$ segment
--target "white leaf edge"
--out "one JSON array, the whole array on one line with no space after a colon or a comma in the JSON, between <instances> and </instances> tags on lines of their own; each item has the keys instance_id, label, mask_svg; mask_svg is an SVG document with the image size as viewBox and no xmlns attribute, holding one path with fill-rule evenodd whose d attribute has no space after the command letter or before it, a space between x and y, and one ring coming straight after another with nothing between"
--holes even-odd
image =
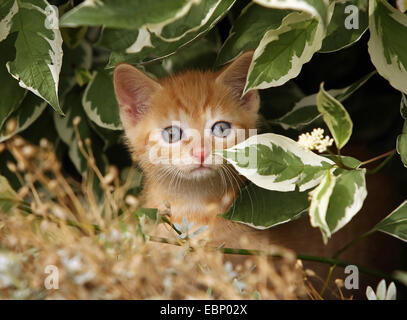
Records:
<instances>
[{"instance_id":1,"label":"white leaf edge","mask_svg":"<svg viewBox=\"0 0 407 320\"><path fill-rule=\"evenodd\" d=\"M321 17L318 11L311 5L305 0L287 0L283 1L279 0L254 0L252 1L262 6L270 8L283 9L287 9L303 11L316 17L321 20L323 20L323 17ZM327 0L320 0L325 4L327 8L329 4Z\"/></svg>"},{"instance_id":2,"label":"white leaf edge","mask_svg":"<svg viewBox=\"0 0 407 320\"><path fill-rule=\"evenodd\" d=\"M15 0L7 15L0 21L0 42L7 38L8 34L9 35L12 25L12 19L19 9L18 7L17 0Z\"/></svg>"}]
</instances>

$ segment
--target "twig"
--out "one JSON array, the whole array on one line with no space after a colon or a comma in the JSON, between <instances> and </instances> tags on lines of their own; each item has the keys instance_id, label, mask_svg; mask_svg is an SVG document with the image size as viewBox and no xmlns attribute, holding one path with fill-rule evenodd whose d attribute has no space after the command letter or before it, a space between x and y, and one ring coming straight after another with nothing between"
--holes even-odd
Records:
<instances>
[{"instance_id":1,"label":"twig","mask_svg":"<svg viewBox=\"0 0 407 320\"><path fill-rule=\"evenodd\" d=\"M385 153L370 159L363 162L362 163L361 165L365 165L378 160L382 158L386 157L390 155L393 155L396 151L396 149L394 149Z\"/></svg>"},{"instance_id":2,"label":"twig","mask_svg":"<svg viewBox=\"0 0 407 320\"><path fill-rule=\"evenodd\" d=\"M396 150L392 150L394 151L390 153L384 161L383 161L377 166L373 169L367 171L368 174L372 174L376 173L380 170L392 159L396 152Z\"/></svg>"},{"instance_id":3,"label":"twig","mask_svg":"<svg viewBox=\"0 0 407 320\"><path fill-rule=\"evenodd\" d=\"M399 281L391 276L391 275L372 269L345 261L333 258L329 258L304 254L296 254L296 258L301 260L317 262L321 263L328 264L335 266L345 267L349 265L355 265L359 271L365 274L398 282ZM203 248L209 250L219 251L225 254L252 255L261 255L273 257L278 258L283 258L282 254L278 253L269 253L264 251L258 250L248 250L250 249L216 247L207 246ZM153 236L149 236L150 241L174 245L179 246L183 244L175 240L172 240L165 238ZM192 247L188 249L192 251L196 250Z\"/></svg>"},{"instance_id":4,"label":"twig","mask_svg":"<svg viewBox=\"0 0 407 320\"><path fill-rule=\"evenodd\" d=\"M351 241L341 248L333 255L333 259L337 259L341 254L354 245L360 241L376 231L375 229L372 229L367 232L360 235ZM336 267L336 263L335 265L332 265L328 273L327 277L321 290L320 294L322 297L329 284L331 280L334 271Z\"/></svg>"}]
</instances>

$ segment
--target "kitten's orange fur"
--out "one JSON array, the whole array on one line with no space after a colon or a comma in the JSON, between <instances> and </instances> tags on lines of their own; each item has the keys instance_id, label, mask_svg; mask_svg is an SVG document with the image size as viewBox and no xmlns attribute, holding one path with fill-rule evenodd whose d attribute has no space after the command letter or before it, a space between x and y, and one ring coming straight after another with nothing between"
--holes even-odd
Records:
<instances>
[{"instance_id":1,"label":"kitten's orange fur","mask_svg":"<svg viewBox=\"0 0 407 320\"><path fill-rule=\"evenodd\" d=\"M255 129L258 116L259 100L257 91L252 91L241 98L251 58L253 52L247 52L225 69L218 72L188 71L173 77L168 77L156 82L129 65L119 65L115 71L115 88L121 111L121 117L134 160L139 163L145 174L145 182L143 194L143 206L162 209L169 203L171 210L171 221L179 223L184 216L197 227L204 225L210 225L211 239L217 243L225 242L229 245L235 245L243 229L251 234L254 230L216 216L226 212L234 200L243 180L232 167L212 165L202 173L193 173L188 166L177 165L177 154L171 152L172 145L162 141L159 133L174 121L179 121L181 126L196 129L201 135L185 138L180 147L180 158L189 159L194 148L203 148L210 153L215 147L215 137L206 135L203 131L218 121L226 121L232 124L232 129ZM150 150L157 145L159 154L167 154L175 164L167 165L151 164ZM247 131L245 136L236 137L231 135L223 139L225 148L227 141L230 146L243 141L248 135ZM178 176L163 173L170 167L179 171ZM210 164L214 156L209 155L207 160ZM156 135L156 141L150 138Z\"/></svg>"},{"instance_id":2,"label":"kitten's orange fur","mask_svg":"<svg viewBox=\"0 0 407 320\"><path fill-rule=\"evenodd\" d=\"M259 100L257 91L251 91L241 98L249 66L253 52L246 52L230 65L218 72L187 71L181 74L156 81L150 78L130 65L122 64L116 67L114 75L115 92L120 106L120 115L131 152L134 159L143 170L146 178L143 193L143 206L162 209L169 203L171 210L171 221L179 223L184 215L197 228L202 225L210 225L209 229L203 236L218 244L223 243L227 246L239 246L239 239L245 235L249 240L247 247L261 249L268 243L282 245L299 252L315 255L330 256L346 243L371 227L395 207L396 203L394 187L383 177L368 181L369 195L363 209L353 221L334 235L327 245L323 245L320 231L310 226L309 221L301 219L272 228L267 231L257 231L242 224L228 221L216 215L226 212L236 197L239 188L244 181L232 168L228 168L228 178L222 178L216 170L193 173L189 172L190 167L186 166L183 178L166 176L160 170L163 166L151 164L149 157L149 149L156 146L161 154L171 149L158 136L154 143L149 137L153 130L160 132L174 120L196 129L202 133L205 127L218 120L228 121L236 128L250 129L256 127ZM393 266L396 258L394 240L378 235L363 241L342 256L352 262L382 267ZM189 147L213 149L213 138L193 139L181 142L181 158L187 158L191 156ZM327 271L327 265L318 265L318 274L323 278L322 268ZM243 141L235 137L234 144ZM369 157L365 151L360 158ZM169 151L169 158L175 156Z\"/></svg>"}]
</instances>

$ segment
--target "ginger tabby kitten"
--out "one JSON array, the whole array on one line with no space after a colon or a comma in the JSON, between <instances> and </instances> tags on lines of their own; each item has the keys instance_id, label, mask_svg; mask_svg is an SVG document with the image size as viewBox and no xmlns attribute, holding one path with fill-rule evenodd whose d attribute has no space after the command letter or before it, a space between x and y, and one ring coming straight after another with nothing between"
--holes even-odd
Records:
<instances>
[{"instance_id":1,"label":"ginger tabby kitten","mask_svg":"<svg viewBox=\"0 0 407 320\"><path fill-rule=\"evenodd\" d=\"M238 191L244 180L234 169L217 156L217 163L212 151L216 146L229 147L248 139L248 130L256 128L256 123L258 118L259 98L257 91L251 91L241 98L253 52L246 52L230 65L219 72L188 71L173 77L155 81L130 65L121 64L116 67L114 74L114 83L116 96L120 106L120 115L133 158L141 167L145 175L145 181L142 200L144 207L164 209L169 202L171 210L171 221L180 223L184 216L197 227L205 225L211 226L204 236L219 244L224 242L229 246L238 246L237 242L243 230L250 235L256 233L252 228L225 220L216 215L226 212L233 202ZM236 134L236 129L242 129L245 134ZM165 161L157 163L156 157L161 157Z\"/></svg>"},{"instance_id":2,"label":"ginger tabby kitten","mask_svg":"<svg viewBox=\"0 0 407 320\"><path fill-rule=\"evenodd\" d=\"M239 240L244 236L250 240L245 248L264 249L269 244L282 245L297 252L330 257L337 250L353 238L367 230L396 207L394 187L383 177L367 181L369 193L374 195L368 198L363 209L352 222L335 234L325 247L319 230L311 227L306 217L263 231L257 231L245 225L229 221L217 215L228 211L245 179L224 162L216 163L212 150L220 145L231 147L249 137L248 129L254 129L258 120L259 96L255 89L242 96L253 52L246 52L225 68L217 72L190 71L155 81L131 65L119 64L114 71L114 84L116 96L120 106L120 115L133 159L138 163L145 175L145 183L142 197L143 207L165 209L170 204L172 222L180 223L184 216L197 228L203 225L210 225L202 236L217 245L224 243L228 247L241 247ZM379 234L360 243L341 257L352 262L383 268L394 265L397 255L394 240ZM323 277L329 266L320 264L312 266L319 276ZM357 152L361 149L357 145L354 154L367 159L366 153ZM172 232L162 223L160 233ZM236 129L244 129L245 135L236 135ZM344 278L343 270L336 270ZM157 158L167 160L160 163Z\"/></svg>"}]
</instances>

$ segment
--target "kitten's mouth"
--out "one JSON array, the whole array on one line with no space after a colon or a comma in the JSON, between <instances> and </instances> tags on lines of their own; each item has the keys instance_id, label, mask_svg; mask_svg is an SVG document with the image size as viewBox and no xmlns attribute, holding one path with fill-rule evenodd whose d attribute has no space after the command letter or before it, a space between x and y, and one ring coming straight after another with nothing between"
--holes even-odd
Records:
<instances>
[{"instance_id":1,"label":"kitten's mouth","mask_svg":"<svg viewBox=\"0 0 407 320\"><path fill-rule=\"evenodd\" d=\"M197 167L193 168L190 172L198 172L213 171L211 170L213 169L208 166L204 164L202 164Z\"/></svg>"},{"instance_id":2,"label":"kitten's mouth","mask_svg":"<svg viewBox=\"0 0 407 320\"><path fill-rule=\"evenodd\" d=\"M192 177L204 177L214 172L214 168L204 164L201 164L191 169L189 172L190 173Z\"/></svg>"}]
</instances>

